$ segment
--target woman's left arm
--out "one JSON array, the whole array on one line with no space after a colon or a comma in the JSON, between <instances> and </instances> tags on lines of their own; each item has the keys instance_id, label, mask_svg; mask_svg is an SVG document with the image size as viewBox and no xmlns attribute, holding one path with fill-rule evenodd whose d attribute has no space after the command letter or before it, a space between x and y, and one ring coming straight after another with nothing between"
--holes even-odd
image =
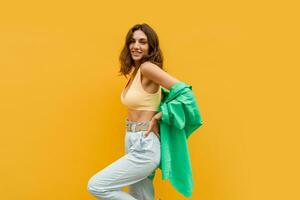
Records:
<instances>
[{"instance_id":1,"label":"woman's left arm","mask_svg":"<svg viewBox=\"0 0 300 200\"><path fill-rule=\"evenodd\" d=\"M163 70L158 66L157 65L152 63L148 61L141 64L140 69L141 69L141 73L149 79L167 89L170 90L170 88L176 83L180 81L175 78ZM149 127L146 133L146 136L153 130L155 134L159 137L159 126L158 122L161 118L162 116L162 112L159 112L155 114L151 120L150 123Z\"/></svg>"}]
</instances>

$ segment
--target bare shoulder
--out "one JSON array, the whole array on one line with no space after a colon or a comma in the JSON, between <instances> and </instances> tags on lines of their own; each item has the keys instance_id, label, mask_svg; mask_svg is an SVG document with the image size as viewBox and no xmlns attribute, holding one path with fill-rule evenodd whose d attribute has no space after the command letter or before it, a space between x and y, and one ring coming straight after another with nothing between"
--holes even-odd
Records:
<instances>
[{"instance_id":1,"label":"bare shoulder","mask_svg":"<svg viewBox=\"0 0 300 200\"><path fill-rule=\"evenodd\" d=\"M140 69L141 73L146 77L156 83L167 89L170 89L172 85L179 81L174 77L165 71L155 64L149 61L148 61L141 64Z\"/></svg>"}]
</instances>

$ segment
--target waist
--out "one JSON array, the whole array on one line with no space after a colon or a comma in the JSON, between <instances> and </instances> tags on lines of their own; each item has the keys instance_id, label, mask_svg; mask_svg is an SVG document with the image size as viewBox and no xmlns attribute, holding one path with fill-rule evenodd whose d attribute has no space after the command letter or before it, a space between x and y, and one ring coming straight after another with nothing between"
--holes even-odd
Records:
<instances>
[{"instance_id":1,"label":"waist","mask_svg":"<svg viewBox=\"0 0 300 200\"><path fill-rule=\"evenodd\" d=\"M149 120L137 121L132 121L127 118L125 120L126 130L131 132L146 131L148 128L150 124L150 121Z\"/></svg>"},{"instance_id":2,"label":"waist","mask_svg":"<svg viewBox=\"0 0 300 200\"><path fill-rule=\"evenodd\" d=\"M142 121L148 121L146 120L150 121L152 118L157 112L157 111L140 110L130 109L129 107L127 115L127 119L130 121L137 121L135 122Z\"/></svg>"}]
</instances>

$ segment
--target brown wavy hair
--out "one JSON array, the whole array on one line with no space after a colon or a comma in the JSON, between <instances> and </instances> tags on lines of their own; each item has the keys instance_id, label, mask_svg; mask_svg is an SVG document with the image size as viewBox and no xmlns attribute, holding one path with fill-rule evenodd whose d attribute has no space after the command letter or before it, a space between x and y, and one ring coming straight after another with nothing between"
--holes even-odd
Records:
<instances>
[{"instance_id":1,"label":"brown wavy hair","mask_svg":"<svg viewBox=\"0 0 300 200\"><path fill-rule=\"evenodd\" d=\"M137 24L132 27L128 32L126 36L125 43L125 44L121 52L119 57L119 61L121 66L119 71L120 75L124 75L125 77L130 73L132 69L135 64L134 60L132 59L129 47L130 41L132 39L134 31L139 30L143 31L147 37L149 48L148 55L145 55L141 60L140 64L145 63L143 62L149 61L157 65L162 69L163 69L163 57L162 52L159 45L159 41L158 37L156 33L148 24L144 23L140 24ZM138 67L140 66L135 66Z\"/></svg>"}]
</instances>

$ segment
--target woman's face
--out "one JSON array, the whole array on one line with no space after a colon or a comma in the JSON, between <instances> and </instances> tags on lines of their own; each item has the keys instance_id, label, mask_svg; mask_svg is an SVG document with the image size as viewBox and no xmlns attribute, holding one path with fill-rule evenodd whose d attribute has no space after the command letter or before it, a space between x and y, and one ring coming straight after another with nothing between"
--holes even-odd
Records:
<instances>
[{"instance_id":1,"label":"woman's face","mask_svg":"<svg viewBox=\"0 0 300 200\"><path fill-rule=\"evenodd\" d=\"M148 54L149 47L147 39L147 37L144 32L140 30L135 30L137 31L134 31L133 35L130 41L129 48L131 53L132 59L136 62L138 62L143 56Z\"/></svg>"}]
</instances>

